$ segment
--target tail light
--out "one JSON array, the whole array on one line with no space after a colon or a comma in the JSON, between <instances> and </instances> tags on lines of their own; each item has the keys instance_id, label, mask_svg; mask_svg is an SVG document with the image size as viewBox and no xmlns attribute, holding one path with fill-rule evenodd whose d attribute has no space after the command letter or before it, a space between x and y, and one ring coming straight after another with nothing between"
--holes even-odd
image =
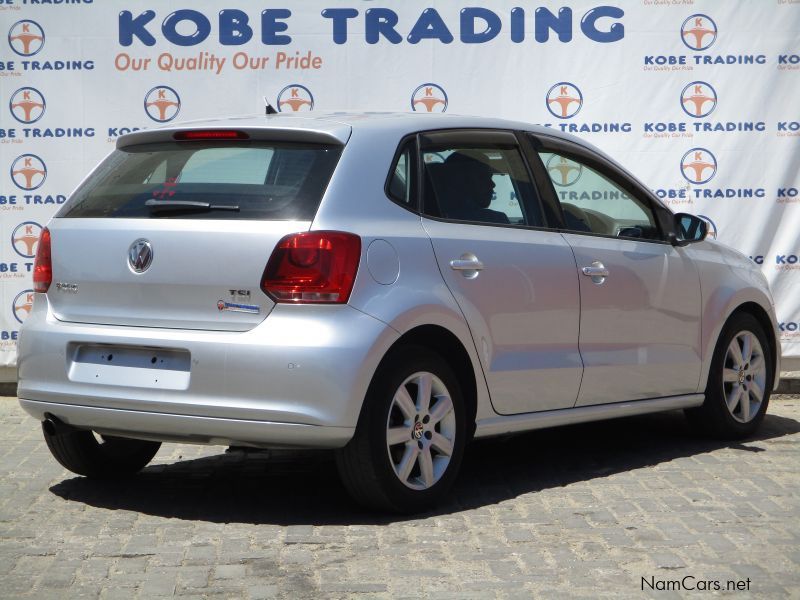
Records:
<instances>
[{"instance_id":1,"label":"tail light","mask_svg":"<svg viewBox=\"0 0 800 600\"><path fill-rule=\"evenodd\" d=\"M350 233L331 231L315 231L287 235L279 241L268 262L262 278L261 289L277 302L300 303L329 303L342 304L347 302L351 293L360 260L361 242L359 236Z\"/></svg>"},{"instance_id":2,"label":"tail light","mask_svg":"<svg viewBox=\"0 0 800 600\"><path fill-rule=\"evenodd\" d=\"M33 273L34 291L39 293L43 293L47 292L52 282L51 240L49 229L45 228L41 231L34 263Z\"/></svg>"}]
</instances>

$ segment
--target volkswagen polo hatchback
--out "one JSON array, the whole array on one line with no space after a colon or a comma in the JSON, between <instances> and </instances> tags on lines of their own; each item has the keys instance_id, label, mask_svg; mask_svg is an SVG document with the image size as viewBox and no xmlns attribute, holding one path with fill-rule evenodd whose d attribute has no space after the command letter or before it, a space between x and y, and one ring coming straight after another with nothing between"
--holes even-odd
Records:
<instances>
[{"instance_id":1,"label":"volkswagen polo hatchback","mask_svg":"<svg viewBox=\"0 0 800 600\"><path fill-rule=\"evenodd\" d=\"M35 301L19 343L19 395L22 408L41 421L45 439L56 460L75 473L100 479L136 473L152 459L162 442L334 449L343 484L363 505L397 511L417 511L443 498L456 477L466 444L473 438L679 408L700 428L719 437L751 435L764 417L780 364L773 302L764 277L746 257L708 238L706 222L692 215L671 213L644 185L599 150L571 136L527 124L487 118L398 114L314 114L305 117L278 115L205 122L138 132L118 138L117 147L84 181L42 232L34 268Z\"/></svg>"}]
</instances>

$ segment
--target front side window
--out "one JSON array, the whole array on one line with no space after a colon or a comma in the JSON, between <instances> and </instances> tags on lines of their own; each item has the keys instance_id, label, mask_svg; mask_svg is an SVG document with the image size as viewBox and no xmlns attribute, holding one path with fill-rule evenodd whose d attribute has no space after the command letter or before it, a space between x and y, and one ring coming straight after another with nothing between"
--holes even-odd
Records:
<instances>
[{"instance_id":1,"label":"front side window","mask_svg":"<svg viewBox=\"0 0 800 600\"><path fill-rule=\"evenodd\" d=\"M661 239L653 212L647 203L631 195L619 185L596 170L578 160L556 153L539 152L540 157L550 178L563 211L566 226L568 230L628 238Z\"/></svg>"},{"instance_id":2,"label":"front side window","mask_svg":"<svg viewBox=\"0 0 800 600\"><path fill-rule=\"evenodd\" d=\"M493 148L461 146L455 147L424 149L423 154L425 192L424 211L427 215L456 221L531 226L543 226L543 220L529 175L517 148Z\"/></svg>"}]
</instances>

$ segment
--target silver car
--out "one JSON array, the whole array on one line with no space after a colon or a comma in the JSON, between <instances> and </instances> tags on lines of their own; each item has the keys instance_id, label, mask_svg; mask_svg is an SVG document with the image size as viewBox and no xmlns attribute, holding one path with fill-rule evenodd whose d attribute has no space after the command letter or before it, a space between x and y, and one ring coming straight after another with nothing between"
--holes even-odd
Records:
<instances>
[{"instance_id":1,"label":"silver car","mask_svg":"<svg viewBox=\"0 0 800 600\"><path fill-rule=\"evenodd\" d=\"M679 409L705 433L732 438L751 435L763 419L780 369L774 306L765 278L746 256L707 238L707 222L689 214L673 214L624 168L591 145L551 129L497 119L435 115L336 113L228 119L137 132L119 138L116 149L84 180L42 234L35 263L35 303L22 329L19 347L19 396L22 407L40 421L52 455L69 470L92 478L116 477L142 470L164 441L261 447L334 449L342 480L355 499L371 508L418 511L443 498L456 477L466 444L471 439L573 423Z\"/></svg>"}]
</instances>

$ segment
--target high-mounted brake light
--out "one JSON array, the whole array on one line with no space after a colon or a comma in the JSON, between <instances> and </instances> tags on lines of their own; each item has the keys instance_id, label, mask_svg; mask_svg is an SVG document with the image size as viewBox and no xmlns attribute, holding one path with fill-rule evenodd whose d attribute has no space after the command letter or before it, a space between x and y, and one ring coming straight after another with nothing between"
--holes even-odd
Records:
<instances>
[{"instance_id":1,"label":"high-mounted brake light","mask_svg":"<svg viewBox=\"0 0 800 600\"><path fill-rule=\"evenodd\" d=\"M343 304L347 302L353 287L359 264L361 248L360 237L351 233L332 231L314 231L287 235L278 242L263 273L261 289L277 302L294 303L328 303Z\"/></svg>"},{"instance_id":2,"label":"high-mounted brake light","mask_svg":"<svg viewBox=\"0 0 800 600\"><path fill-rule=\"evenodd\" d=\"M33 270L34 291L40 293L46 293L52 282L51 240L51 236L48 229L44 228L41 232L38 244Z\"/></svg>"},{"instance_id":3,"label":"high-mounted brake light","mask_svg":"<svg viewBox=\"0 0 800 600\"><path fill-rule=\"evenodd\" d=\"M245 132L236 130L192 130L190 131L180 131L173 134L173 138L177 141L219 140L245 140L249 139L249 135Z\"/></svg>"}]
</instances>

